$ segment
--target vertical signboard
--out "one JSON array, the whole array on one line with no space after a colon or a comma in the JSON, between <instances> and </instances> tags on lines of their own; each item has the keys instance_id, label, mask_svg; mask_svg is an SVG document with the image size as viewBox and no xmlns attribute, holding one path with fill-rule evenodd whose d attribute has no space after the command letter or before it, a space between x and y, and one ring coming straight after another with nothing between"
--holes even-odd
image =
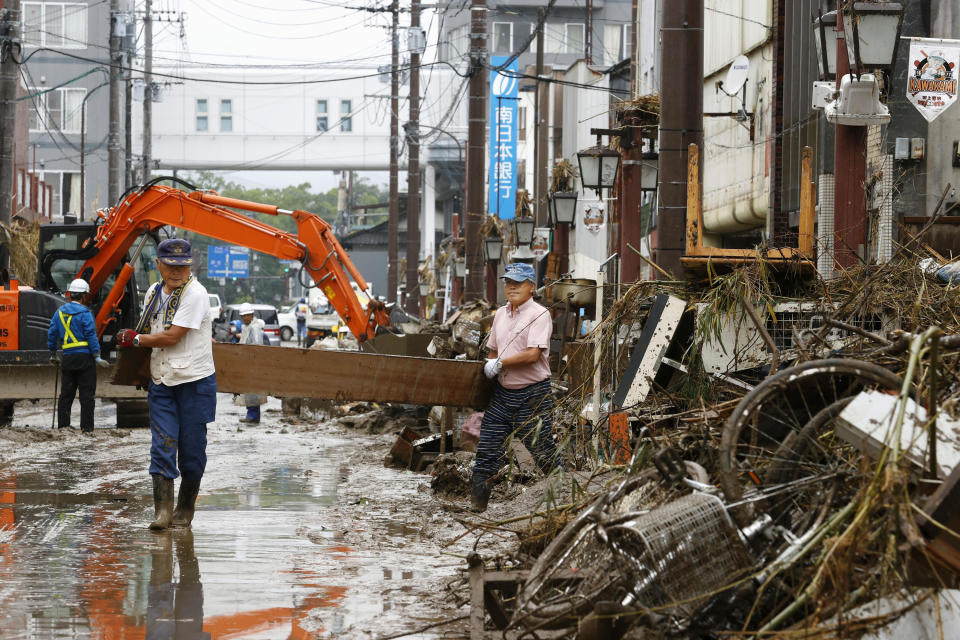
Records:
<instances>
[{"instance_id":1,"label":"vertical signboard","mask_svg":"<svg viewBox=\"0 0 960 640\"><path fill-rule=\"evenodd\" d=\"M932 121L957 100L958 86L957 72L960 61L960 41L952 40L913 38L911 42L907 79L907 98L918 110L928 122Z\"/></svg>"},{"instance_id":2,"label":"vertical signboard","mask_svg":"<svg viewBox=\"0 0 960 640\"><path fill-rule=\"evenodd\" d=\"M488 212L508 220L514 217L516 207L518 110L518 61L514 60L500 72L492 70L490 74L490 148L488 183ZM507 61L508 56L491 56L491 66L495 69Z\"/></svg>"}]
</instances>

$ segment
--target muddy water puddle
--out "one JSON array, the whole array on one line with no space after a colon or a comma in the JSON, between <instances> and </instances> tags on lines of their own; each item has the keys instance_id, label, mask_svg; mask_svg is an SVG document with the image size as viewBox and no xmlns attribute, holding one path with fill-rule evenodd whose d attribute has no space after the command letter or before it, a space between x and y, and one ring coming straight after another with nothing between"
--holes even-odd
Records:
<instances>
[{"instance_id":1,"label":"muddy water puddle","mask_svg":"<svg viewBox=\"0 0 960 640\"><path fill-rule=\"evenodd\" d=\"M135 431L121 442L87 441L80 434L64 443L37 447L36 456L23 456L0 470L0 639L64 638L301 639L339 637L374 638L431 618L423 593L448 578L456 561L441 563L418 548L427 519L398 509L394 501L415 493L422 478L406 472L344 463L352 451L372 444L318 434L267 434L268 423L259 430L211 427L208 465L193 528L156 534L145 529L152 515L148 465L149 434Z\"/></svg>"}]
</instances>

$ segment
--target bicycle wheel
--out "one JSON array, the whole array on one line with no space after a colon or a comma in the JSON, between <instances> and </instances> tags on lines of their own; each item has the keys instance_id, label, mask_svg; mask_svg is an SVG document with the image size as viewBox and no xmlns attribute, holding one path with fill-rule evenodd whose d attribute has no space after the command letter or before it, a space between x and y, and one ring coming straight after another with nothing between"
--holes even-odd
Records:
<instances>
[{"instance_id":1,"label":"bicycle wheel","mask_svg":"<svg viewBox=\"0 0 960 640\"><path fill-rule=\"evenodd\" d=\"M888 370L864 361L844 359L829 359L809 362L781 371L762 382L743 398L728 418L723 430L720 448L719 481L734 518L740 526L745 526L755 519L759 510L769 514L774 520L796 532L803 530L804 524L824 503L838 478L858 473L858 454L850 447L837 439L830 426L849 401L861 391L875 389L897 392L902 384L900 378ZM746 496L751 501L740 504Z\"/></svg>"}]
</instances>

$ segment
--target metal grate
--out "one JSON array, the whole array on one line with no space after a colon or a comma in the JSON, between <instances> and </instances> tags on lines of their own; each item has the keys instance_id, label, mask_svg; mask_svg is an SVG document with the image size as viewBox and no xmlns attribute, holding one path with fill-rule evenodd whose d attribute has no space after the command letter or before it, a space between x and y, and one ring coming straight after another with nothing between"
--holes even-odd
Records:
<instances>
[{"instance_id":1,"label":"metal grate","mask_svg":"<svg viewBox=\"0 0 960 640\"><path fill-rule=\"evenodd\" d=\"M633 594L641 605L650 608L667 608L687 616L702 604L701 597L729 585L737 575L750 568L750 559L737 531L718 497L694 492L608 530L615 554L621 559L620 569L628 572Z\"/></svg>"},{"instance_id":2,"label":"metal grate","mask_svg":"<svg viewBox=\"0 0 960 640\"><path fill-rule=\"evenodd\" d=\"M766 321L766 329L779 350L788 350L796 347L795 336L807 329L815 330L823 326L825 315L832 313L831 309L821 308L814 304L782 303L774 306L775 318L767 314ZM862 315L842 318L844 322L873 333L882 334L889 324L880 314L867 313ZM849 337L846 331L834 329L827 336L827 343L834 343Z\"/></svg>"}]
</instances>

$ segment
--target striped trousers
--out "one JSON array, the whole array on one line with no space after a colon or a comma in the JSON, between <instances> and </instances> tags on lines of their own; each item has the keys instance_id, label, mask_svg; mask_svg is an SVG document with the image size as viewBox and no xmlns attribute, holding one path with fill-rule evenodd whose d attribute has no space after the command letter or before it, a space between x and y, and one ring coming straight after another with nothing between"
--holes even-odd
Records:
<instances>
[{"instance_id":1,"label":"striped trousers","mask_svg":"<svg viewBox=\"0 0 960 640\"><path fill-rule=\"evenodd\" d=\"M496 473L505 463L505 441L512 434L519 438L534 457L540 469L546 473L558 465L556 448L552 436L551 425L553 402L550 393L550 379L519 389L506 389L495 380L492 400L483 417L473 472L474 482L486 480Z\"/></svg>"}]
</instances>

